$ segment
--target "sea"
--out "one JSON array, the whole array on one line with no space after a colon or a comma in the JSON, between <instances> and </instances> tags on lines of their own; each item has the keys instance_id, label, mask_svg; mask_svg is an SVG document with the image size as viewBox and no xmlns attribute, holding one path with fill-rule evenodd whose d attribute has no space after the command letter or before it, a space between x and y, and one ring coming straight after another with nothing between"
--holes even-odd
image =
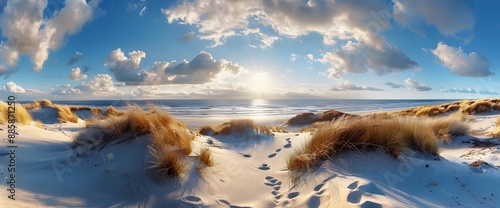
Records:
<instances>
[{"instance_id":1,"label":"sea","mask_svg":"<svg viewBox=\"0 0 500 208\"><path fill-rule=\"evenodd\" d=\"M136 104L145 108L149 104L153 104L167 111L179 120L184 122L193 129L197 129L204 125L216 124L234 119L250 119L262 124L277 126L282 125L290 118L300 113L309 112L317 113L332 109L348 113L361 114L369 112L398 110L417 106L428 105L433 105L457 101L455 100L268 100L257 99L253 100L83 100L61 101L53 101L53 103L65 105L98 107L104 110L111 105L117 109L123 109L129 104Z\"/></svg>"}]
</instances>

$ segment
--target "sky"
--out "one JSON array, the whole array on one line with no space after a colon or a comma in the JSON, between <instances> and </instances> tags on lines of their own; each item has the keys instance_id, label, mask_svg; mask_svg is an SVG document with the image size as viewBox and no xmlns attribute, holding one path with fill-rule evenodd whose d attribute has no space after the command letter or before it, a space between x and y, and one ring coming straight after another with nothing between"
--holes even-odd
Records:
<instances>
[{"instance_id":1,"label":"sky","mask_svg":"<svg viewBox=\"0 0 500 208\"><path fill-rule=\"evenodd\" d=\"M0 95L4 101L10 94L21 100L48 98L53 100L150 99L471 99L500 97L500 40L499 1L491 0L262 0L245 1L225 0L184 0L161 1L139 0L0 0Z\"/></svg>"}]
</instances>

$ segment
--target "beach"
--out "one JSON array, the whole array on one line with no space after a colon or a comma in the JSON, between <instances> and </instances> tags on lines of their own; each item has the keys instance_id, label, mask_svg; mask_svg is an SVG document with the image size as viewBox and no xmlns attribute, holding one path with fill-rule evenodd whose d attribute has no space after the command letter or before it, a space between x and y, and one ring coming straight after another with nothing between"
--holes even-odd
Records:
<instances>
[{"instance_id":1,"label":"beach","mask_svg":"<svg viewBox=\"0 0 500 208\"><path fill-rule=\"evenodd\" d=\"M476 101L436 102L434 107L402 106L386 109L351 110L340 116L325 113L325 108L273 115L267 108L257 113L252 109L238 116L235 109L222 113L212 112L208 121L203 121L207 116L194 114L186 116L168 112L173 108L133 106L118 107L115 113L101 108L98 114L93 113L95 106L84 109L70 108L69 116L61 120L62 104L41 103L30 107L24 105L33 120L11 122L7 119L0 127L0 174L2 181L0 192L0 207L456 207L496 207L500 202L500 196L496 190L500 182L499 161L500 141L498 137L500 112L497 108L498 99ZM327 155L306 152L319 133L328 133L329 137L335 137L335 131L356 122L360 125L368 122L368 127L359 126L359 131L346 141L352 146L332 149L347 133L334 141L325 140ZM406 141L400 149L392 149L390 140L402 137ZM417 140L426 129L430 130L429 144ZM288 120L296 115L300 121L312 121L296 126ZM386 125L395 127L386 135L383 130L370 131ZM16 124L14 142L8 140L11 130L10 124ZM293 158L309 162L304 165L293 166ZM368 145L354 143L358 141L373 142ZM332 132L324 132L330 127ZM379 141L379 137L387 140Z\"/></svg>"}]
</instances>

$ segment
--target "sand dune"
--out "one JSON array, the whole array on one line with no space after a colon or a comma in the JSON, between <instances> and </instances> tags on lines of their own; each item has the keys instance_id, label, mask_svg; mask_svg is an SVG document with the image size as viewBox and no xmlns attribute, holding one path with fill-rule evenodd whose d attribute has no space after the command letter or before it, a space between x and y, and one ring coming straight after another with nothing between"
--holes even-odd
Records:
<instances>
[{"instance_id":1,"label":"sand dune","mask_svg":"<svg viewBox=\"0 0 500 208\"><path fill-rule=\"evenodd\" d=\"M391 112L351 116L341 113L328 113L307 133L289 133L282 127L269 127L250 120L237 120L204 127L197 133L165 112L151 105L147 110L131 105L120 114L100 112L96 115L91 108L69 108L60 109L46 101L27 108L32 119L43 122L41 129L31 121L24 124L19 120L16 138L16 159L15 200L11 200L9 163L11 155L5 139L0 147L0 174L3 180L0 191L0 207L442 207L453 206L476 207L496 207L500 202L497 187L500 183L500 171L498 128L500 121L500 113L496 107L498 100L465 101L435 106L429 106ZM4 107L0 104L0 138L7 138L8 130ZM291 165L291 161L299 157L306 166ZM68 119L62 119L61 112L67 113ZM312 124L307 118L301 125ZM71 122L73 115L77 116L76 123Z\"/></svg>"}]
</instances>

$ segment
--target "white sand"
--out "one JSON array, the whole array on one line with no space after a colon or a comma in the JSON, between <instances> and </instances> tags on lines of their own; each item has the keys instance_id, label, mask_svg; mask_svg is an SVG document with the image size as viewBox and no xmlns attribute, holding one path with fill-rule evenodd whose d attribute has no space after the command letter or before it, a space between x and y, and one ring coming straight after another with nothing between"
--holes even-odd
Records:
<instances>
[{"instance_id":1,"label":"white sand","mask_svg":"<svg viewBox=\"0 0 500 208\"><path fill-rule=\"evenodd\" d=\"M76 157L69 147L73 136L83 129L84 121L77 124L54 122L54 112L38 112L46 117L41 120L45 122L42 129L35 126L19 126L16 141L16 201L8 198L9 163L7 143L7 125L0 125L0 178L0 207L448 207L452 206L475 207L500 207L500 182L499 161L500 146L473 148L469 140L474 139L500 142L499 139L486 139L494 127L494 123L500 114L484 114L476 116L470 121L475 135L459 137L449 144L441 144L440 157L432 156L419 152L408 152L395 161L381 150L370 152L349 152L331 161L324 162L313 172L303 175L297 184L291 182L286 166L286 161L293 152L302 147L312 137L308 134L276 133L274 137L263 137L250 140L234 137L217 137L199 136L192 144L194 152L186 161L187 166L196 166L195 154L202 148L210 148L216 165L202 170L200 175L196 168L189 168L182 180L160 180L158 175L149 169L151 159L147 150L148 140L147 136L115 145L111 143L101 150L96 149L86 157ZM473 168L468 164L481 159L487 163Z\"/></svg>"}]
</instances>

